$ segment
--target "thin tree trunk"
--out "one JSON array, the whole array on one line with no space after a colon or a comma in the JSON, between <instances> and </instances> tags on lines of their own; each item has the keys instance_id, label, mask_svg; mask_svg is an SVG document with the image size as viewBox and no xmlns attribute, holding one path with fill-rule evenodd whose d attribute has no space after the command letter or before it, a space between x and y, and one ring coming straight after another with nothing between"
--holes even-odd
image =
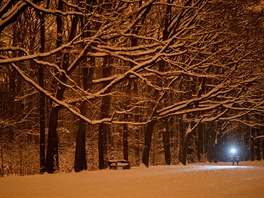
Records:
<instances>
[{"instance_id":1,"label":"thin tree trunk","mask_svg":"<svg viewBox=\"0 0 264 198\"><path fill-rule=\"evenodd\" d=\"M256 160L260 161L261 159L261 141L262 140L259 139L255 140L256 154ZM260 135L259 131L257 131L257 136Z\"/></svg>"},{"instance_id":2,"label":"thin tree trunk","mask_svg":"<svg viewBox=\"0 0 264 198\"><path fill-rule=\"evenodd\" d=\"M0 147L0 155L1 165L0 172L0 176L4 176L4 159L3 152L4 154L2 144Z\"/></svg>"},{"instance_id":3,"label":"thin tree trunk","mask_svg":"<svg viewBox=\"0 0 264 198\"><path fill-rule=\"evenodd\" d=\"M180 154L179 159L180 157L180 162L185 165L187 164L187 153L188 145L190 137L190 135L188 134L186 134L186 123L185 125L184 121L179 121L180 138Z\"/></svg>"},{"instance_id":4,"label":"thin tree trunk","mask_svg":"<svg viewBox=\"0 0 264 198\"><path fill-rule=\"evenodd\" d=\"M169 165L171 164L171 159L170 144L170 137L169 128L168 124L169 122L166 118L164 125L165 123L165 127L163 131L162 130L163 144L164 148L165 160L166 164Z\"/></svg>"},{"instance_id":5,"label":"thin tree trunk","mask_svg":"<svg viewBox=\"0 0 264 198\"><path fill-rule=\"evenodd\" d=\"M74 170L75 172L79 172L83 170L87 170L86 151L86 124L84 120L80 119L79 122L77 134L76 139L75 159L74 166ZM84 101L81 105L81 111L82 115L85 115L87 110L87 105Z\"/></svg>"},{"instance_id":6,"label":"thin tree trunk","mask_svg":"<svg viewBox=\"0 0 264 198\"><path fill-rule=\"evenodd\" d=\"M250 138L250 159L251 161L255 161L255 150L254 145L255 141L254 143L253 137L255 137L255 129L254 128L250 128L251 133Z\"/></svg>"},{"instance_id":7,"label":"thin tree trunk","mask_svg":"<svg viewBox=\"0 0 264 198\"><path fill-rule=\"evenodd\" d=\"M104 123L100 123L102 124L99 124L98 143L99 159L99 169L105 169L107 166L107 133L110 133L110 130L108 125ZM105 118L108 117L110 107L111 97L108 95L107 95L102 98L101 111L101 118ZM102 77L109 77L111 74L112 73L110 63L109 57L105 57L102 70ZM104 83L103 86L106 86L106 83Z\"/></svg>"},{"instance_id":8,"label":"thin tree trunk","mask_svg":"<svg viewBox=\"0 0 264 198\"><path fill-rule=\"evenodd\" d=\"M214 124L211 124L213 125L209 128L208 137L208 144L207 142L208 152L207 150L208 154L208 161L210 162L214 161L215 157L215 143L216 133L213 129Z\"/></svg>"},{"instance_id":9,"label":"thin tree trunk","mask_svg":"<svg viewBox=\"0 0 264 198\"><path fill-rule=\"evenodd\" d=\"M107 134L109 131L109 126L107 124L103 123L102 122L99 126L98 144L99 154L99 169L103 169L107 168Z\"/></svg>"},{"instance_id":10,"label":"thin tree trunk","mask_svg":"<svg viewBox=\"0 0 264 198\"><path fill-rule=\"evenodd\" d=\"M149 122L146 127L145 132L144 143L144 147L142 159L142 163L147 167L149 166L149 157L151 146L153 130L155 125L155 121L153 120Z\"/></svg>"},{"instance_id":11,"label":"thin tree trunk","mask_svg":"<svg viewBox=\"0 0 264 198\"><path fill-rule=\"evenodd\" d=\"M59 164L58 159L59 161L58 154L58 139L57 128L58 122L57 124L59 109L59 107L56 107L51 110L49 118L49 123L48 138L46 156L46 170L48 173L52 173L57 169L59 168Z\"/></svg>"},{"instance_id":12,"label":"thin tree trunk","mask_svg":"<svg viewBox=\"0 0 264 198\"><path fill-rule=\"evenodd\" d=\"M128 129L128 124L124 124L123 127L123 158L127 160L128 160L128 138L129 134ZM123 109L127 109L127 106L129 106L130 101L129 101L131 97L131 91L132 83L133 83L132 79L128 79L128 84L126 88L126 98ZM124 121L128 121L128 117L129 118L128 114L124 114ZM132 41L132 45L133 47L136 43L136 41Z\"/></svg>"},{"instance_id":13,"label":"thin tree trunk","mask_svg":"<svg viewBox=\"0 0 264 198\"><path fill-rule=\"evenodd\" d=\"M79 119L78 132L77 130L76 142L75 157L74 168L75 172L79 172L83 170L87 170L86 149L86 123L83 119ZM84 56L83 58L82 56L83 69L82 67L83 90L87 90L91 87L92 83L92 79L94 71L95 59L94 57L90 57ZM88 107L87 101L83 101L80 107L80 111L82 115L86 115ZM89 12L92 12L92 6L93 2L91 0L89 5L88 3L87 10L89 10ZM83 30L85 27L86 21L84 18L82 21L81 19L81 26ZM90 36L90 32L86 32L83 34L85 38ZM89 63L93 67L87 67Z\"/></svg>"},{"instance_id":14,"label":"thin tree trunk","mask_svg":"<svg viewBox=\"0 0 264 198\"><path fill-rule=\"evenodd\" d=\"M78 130L77 133L76 142L75 157L74 168L75 172L79 172L83 170L87 170L86 150L86 123L84 120L80 119L79 120ZM84 62L83 73L83 89L86 90L90 87L91 87L92 81L92 77L94 72L94 68L87 69L89 68L87 66ZM87 109L88 108L87 103L85 100L84 102L82 102L80 109L82 115L86 115ZM93 59L92 56L89 62L92 65L96 64L95 63L94 57ZM86 62L86 61L87 60L83 61Z\"/></svg>"},{"instance_id":15,"label":"thin tree trunk","mask_svg":"<svg viewBox=\"0 0 264 198\"><path fill-rule=\"evenodd\" d=\"M104 160L105 156L103 155L105 155L104 148L105 141L104 140L104 128L103 124L100 124L99 127L98 140L98 144L99 160L99 169L103 169L105 168L105 164Z\"/></svg>"},{"instance_id":16,"label":"thin tree trunk","mask_svg":"<svg viewBox=\"0 0 264 198\"><path fill-rule=\"evenodd\" d=\"M197 129L197 134L198 138L197 143L198 151L197 153L198 161L203 161L204 159L204 135L203 127L202 126L198 126Z\"/></svg>"},{"instance_id":17,"label":"thin tree trunk","mask_svg":"<svg viewBox=\"0 0 264 198\"><path fill-rule=\"evenodd\" d=\"M44 173L46 168L44 167L46 166L45 163L45 93L44 95L41 91L39 94L39 112L40 132L40 140L39 144L40 148L40 173ZM41 27L40 32L40 53L43 53L45 50L45 26L44 13L40 14L40 25ZM44 87L44 70L43 66L39 66L38 72L39 76L39 84L43 89Z\"/></svg>"},{"instance_id":18,"label":"thin tree trunk","mask_svg":"<svg viewBox=\"0 0 264 198\"><path fill-rule=\"evenodd\" d=\"M140 130L142 129L136 129L135 134L135 142L136 140L135 145L135 162L136 166L139 166L141 162L140 151Z\"/></svg>"},{"instance_id":19,"label":"thin tree trunk","mask_svg":"<svg viewBox=\"0 0 264 198\"><path fill-rule=\"evenodd\" d=\"M128 160L128 128L127 124L124 124L123 127L123 158L126 160ZM126 113L124 116L124 120L127 120L128 119L128 115Z\"/></svg>"},{"instance_id":20,"label":"thin tree trunk","mask_svg":"<svg viewBox=\"0 0 264 198\"><path fill-rule=\"evenodd\" d=\"M59 111L59 107L56 107L51 110L49 120L48 141L47 145L46 162L46 170L48 173L52 173L57 169L59 168L58 144L58 140L57 127L58 123L57 123ZM57 41L56 46L59 47L62 45L63 25L62 16L58 15L56 19L57 25ZM58 90L57 91L56 98L60 100L63 98L64 90L65 92L65 87L61 85L60 85ZM62 62L62 54L61 52L57 54L57 63L59 67ZM64 1L60 0L58 2L58 10L62 10L63 8L63 2ZM63 82L65 82L67 78L63 77ZM64 67L66 67L65 64Z\"/></svg>"}]
</instances>

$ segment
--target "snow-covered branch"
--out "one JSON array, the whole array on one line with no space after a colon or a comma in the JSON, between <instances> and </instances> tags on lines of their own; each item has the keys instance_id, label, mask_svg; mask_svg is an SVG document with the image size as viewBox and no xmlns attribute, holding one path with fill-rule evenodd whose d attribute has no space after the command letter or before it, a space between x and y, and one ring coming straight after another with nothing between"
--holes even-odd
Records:
<instances>
[{"instance_id":1,"label":"snow-covered branch","mask_svg":"<svg viewBox=\"0 0 264 198\"><path fill-rule=\"evenodd\" d=\"M59 100L49 92L41 87L29 77L24 74L23 71L20 70L18 66L16 66L13 62L11 65L21 76L26 82L30 84L39 91L43 93L49 98L60 106L65 108L75 115L87 122L87 123L92 124L98 124L104 122L112 122L110 121L114 118L105 118L98 120L92 120L83 115L72 106L69 104L63 101Z\"/></svg>"}]
</instances>

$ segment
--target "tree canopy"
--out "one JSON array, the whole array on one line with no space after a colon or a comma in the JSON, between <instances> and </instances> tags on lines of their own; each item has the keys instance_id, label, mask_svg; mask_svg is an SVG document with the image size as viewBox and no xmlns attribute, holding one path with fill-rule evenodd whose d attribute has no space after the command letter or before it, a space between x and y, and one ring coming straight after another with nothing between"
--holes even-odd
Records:
<instances>
[{"instance_id":1,"label":"tree canopy","mask_svg":"<svg viewBox=\"0 0 264 198\"><path fill-rule=\"evenodd\" d=\"M19 134L29 131L42 138L40 156L43 168L52 174L59 166L59 128L76 132L75 171L87 169L86 162L87 138L96 141L100 168L106 168L110 153L119 144L114 141L123 141L123 158L131 158L131 142L138 142L135 151L137 157L143 156L141 160L148 167L150 155L154 153L155 133L161 133L164 146L165 160L167 164L171 163L172 150L179 150L175 158L185 164L190 146L200 141L204 142L205 136L200 134L208 133L206 148L198 146L198 158L211 152L210 148L226 134L233 134L234 130L245 131L253 136L260 135L263 128L264 93L263 78L263 30L263 1L257 0L253 1L243 0L234 1L222 0L152 0L140 1L118 0L113 1L103 0L40 0L8 1L3 0L0 5L0 71L1 103L0 126L3 131L1 139L7 136L12 139L17 136L10 126L15 126ZM45 133L47 133L47 148L45 156ZM34 133L39 130L41 135ZM171 144L173 137L175 141Z\"/></svg>"}]
</instances>

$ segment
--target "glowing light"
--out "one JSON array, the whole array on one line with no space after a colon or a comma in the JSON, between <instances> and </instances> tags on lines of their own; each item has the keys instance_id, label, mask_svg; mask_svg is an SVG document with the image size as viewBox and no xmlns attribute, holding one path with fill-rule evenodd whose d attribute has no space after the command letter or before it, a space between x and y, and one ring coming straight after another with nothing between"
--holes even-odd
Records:
<instances>
[{"instance_id":1,"label":"glowing light","mask_svg":"<svg viewBox=\"0 0 264 198\"><path fill-rule=\"evenodd\" d=\"M238 151L234 148L231 148L230 151L233 155L234 154Z\"/></svg>"}]
</instances>

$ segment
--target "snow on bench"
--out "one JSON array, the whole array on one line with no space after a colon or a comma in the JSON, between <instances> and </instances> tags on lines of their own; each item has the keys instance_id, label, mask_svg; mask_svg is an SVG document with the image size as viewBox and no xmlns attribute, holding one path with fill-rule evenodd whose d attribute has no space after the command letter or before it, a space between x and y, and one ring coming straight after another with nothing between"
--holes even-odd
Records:
<instances>
[{"instance_id":1,"label":"snow on bench","mask_svg":"<svg viewBox=\"0 0 264 198\"><path fill-rule=\"evenodd\" d=\"M121 169L130 169L130 162L127 160L109 160L108 163L110 169L120 170Z\"/></svg>"}]
</instances>

